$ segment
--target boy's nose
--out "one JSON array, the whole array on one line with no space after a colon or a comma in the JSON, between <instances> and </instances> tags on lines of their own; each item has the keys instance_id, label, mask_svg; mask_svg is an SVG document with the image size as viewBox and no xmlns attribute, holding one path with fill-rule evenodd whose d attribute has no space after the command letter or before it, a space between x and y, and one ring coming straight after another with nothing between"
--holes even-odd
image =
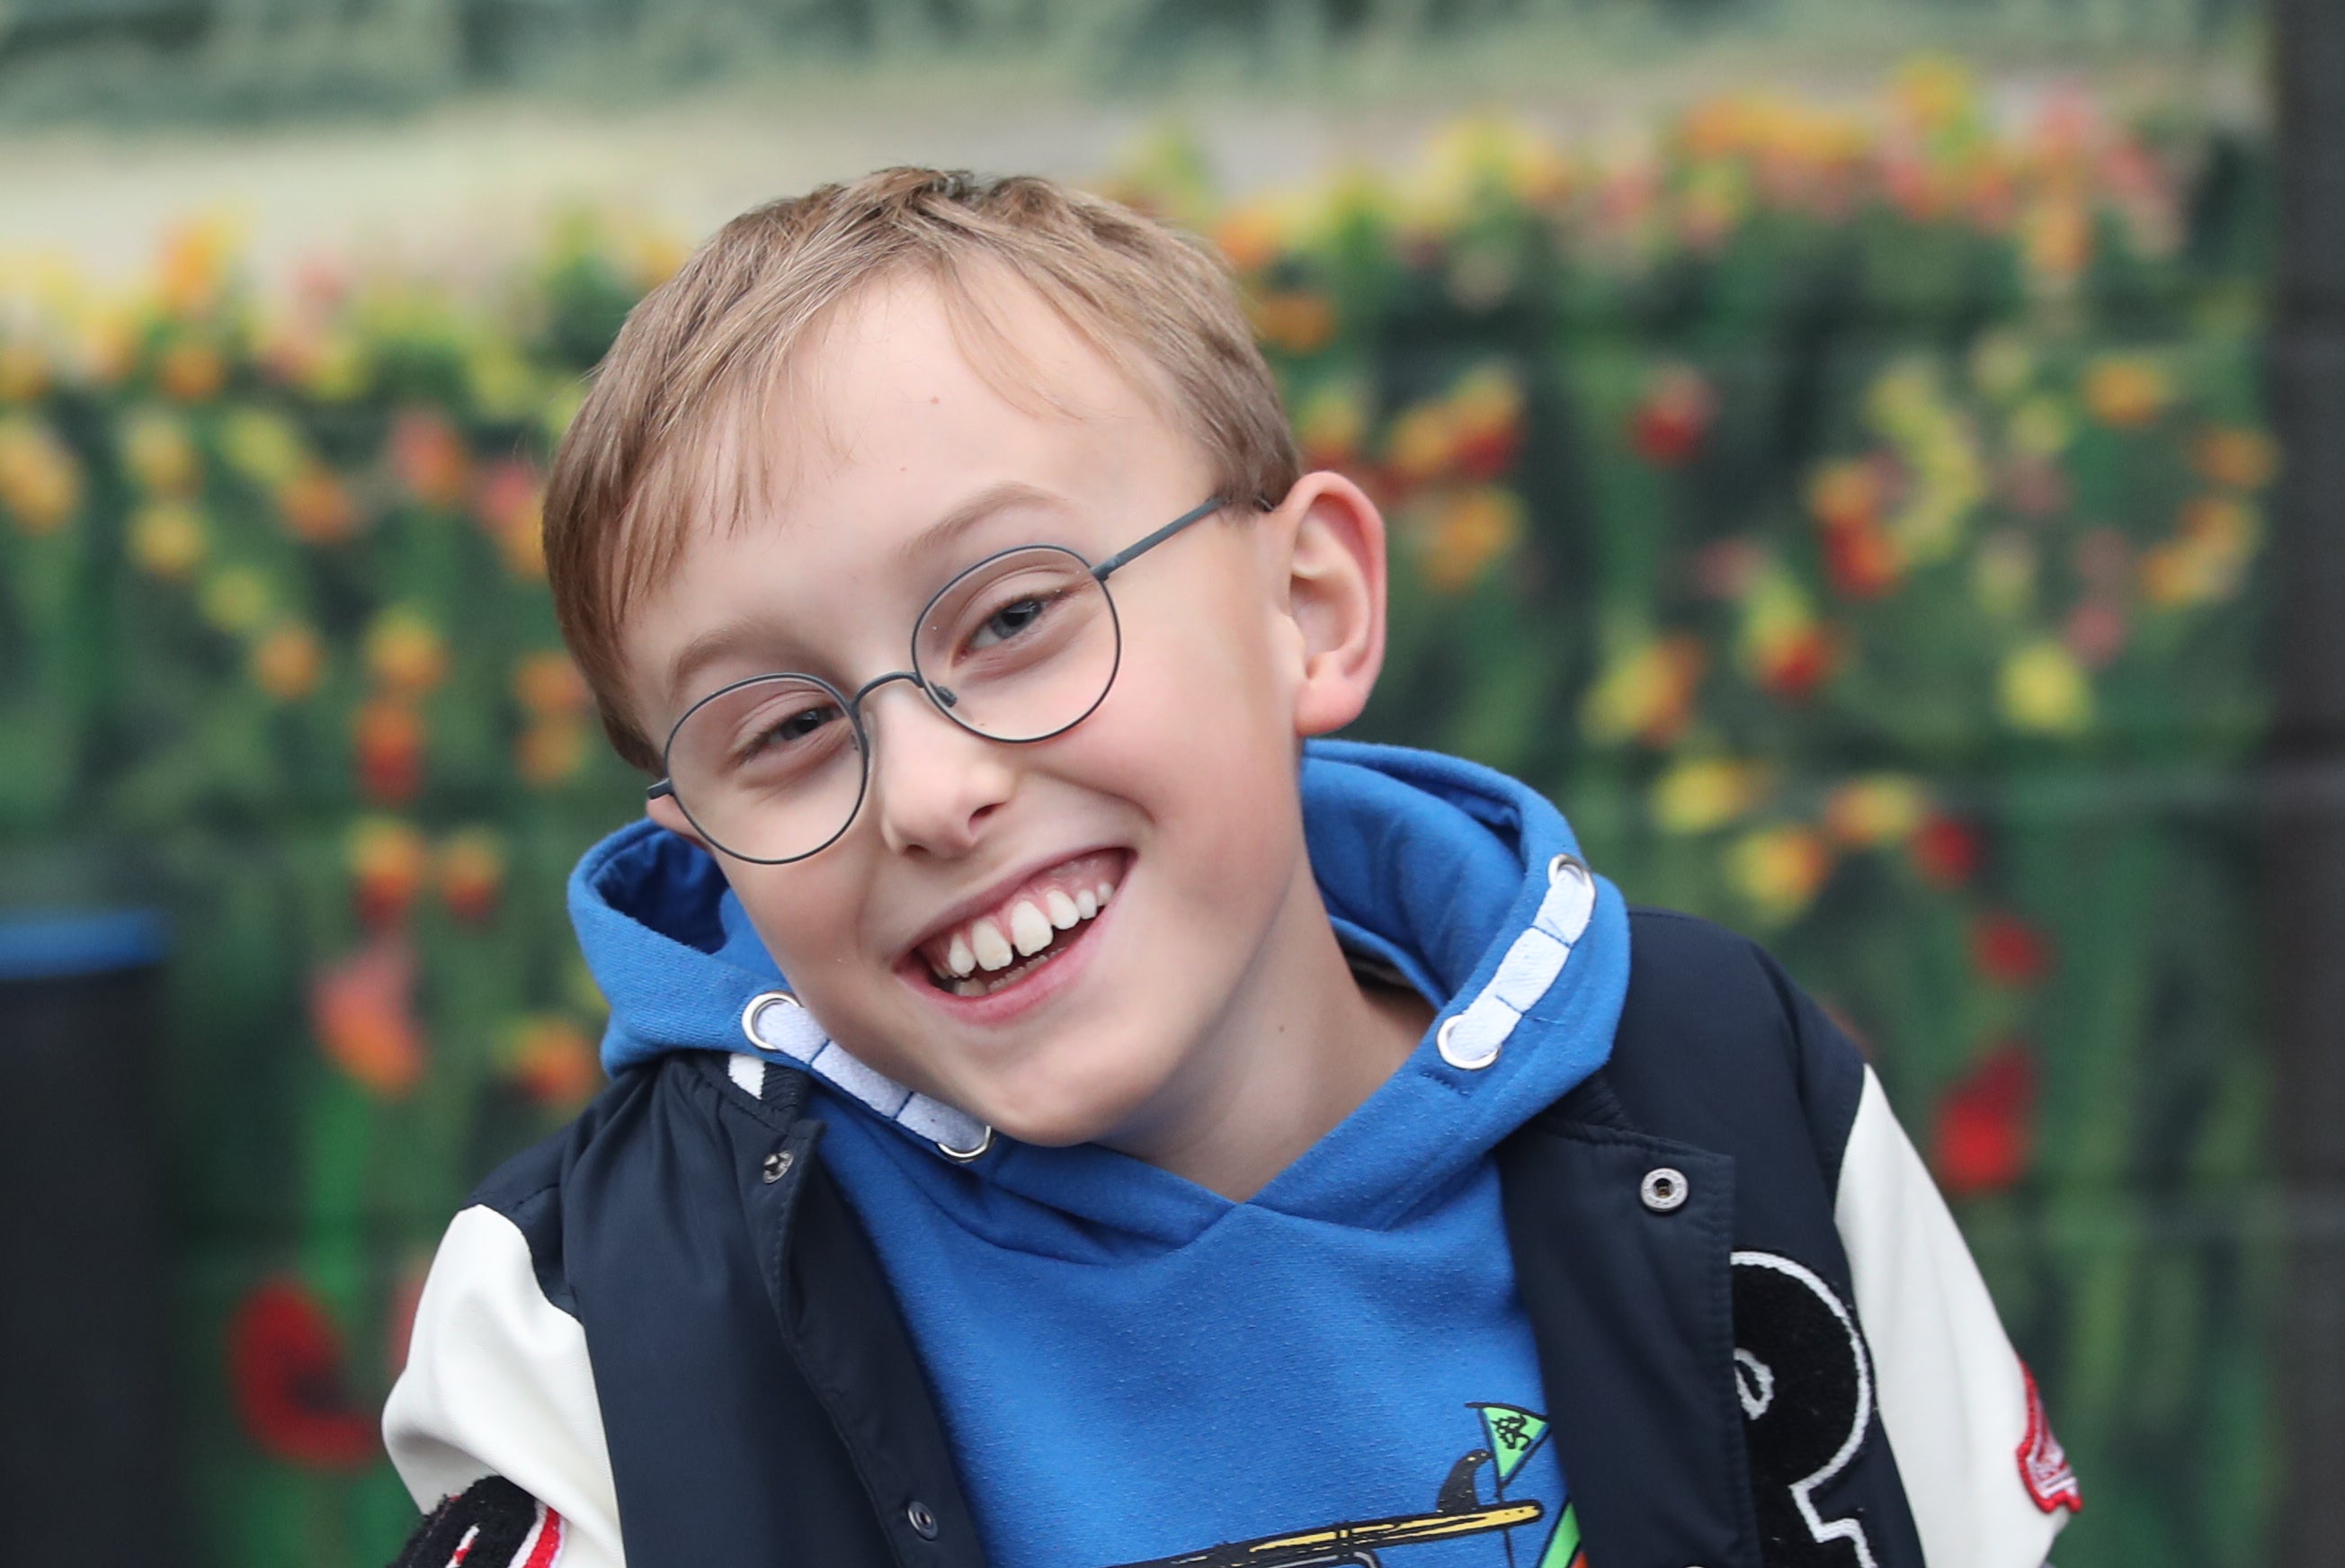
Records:
<instances>
[{"instance_id":1,"label":"boy's nose","mask_svg":"<svg viewBox=\"0 0 2345 1568\"><path fill-rule=\"evenodd\" d=\"M872 748L869 798L864 807L874 814L888 848L899 854L919 849L948 857L968 853L980 835L985 819L1014 792L1017 772L1010 747L985 740L946 718L909 681L894 691L875 692L865 720ZM884 723L877 709L888 710Z\"/></svg>"}]
</instances>

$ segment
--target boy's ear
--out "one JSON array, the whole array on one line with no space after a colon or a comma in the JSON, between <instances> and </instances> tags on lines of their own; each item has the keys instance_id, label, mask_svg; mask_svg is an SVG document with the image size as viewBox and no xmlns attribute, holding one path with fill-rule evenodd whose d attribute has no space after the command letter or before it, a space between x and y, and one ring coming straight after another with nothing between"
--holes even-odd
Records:
<instances>
[{"instance_id":1,"label":"boy's ear","mask_svg":"<svg viewBox=\"0 0 2345 1568\"><path fill-rule=\"evenodd\" d=\"M1304 475L1274 513L1284 525L1278 536L1288 541L1284 608L1299 635L1302 663L1294 696L1294 723L1298 736L1326 734L1353 722L1364 709L1380 670L1385 649L1386 579L1386 529L1379 509L1356 484L1339 473L1322 470Z\"/></svg>"},{"instance_id":2,"label":"boy's ear","mask_svg":"<svg viewBox=\"0 0 2345 1568\"><path fill-rule=\"evenodd\" d=\"M685 838L704 850L715 853L705 839L694 826L672 794L663 794L646 798L645 815L663 827Z\"/></svg>"}]
</instances>

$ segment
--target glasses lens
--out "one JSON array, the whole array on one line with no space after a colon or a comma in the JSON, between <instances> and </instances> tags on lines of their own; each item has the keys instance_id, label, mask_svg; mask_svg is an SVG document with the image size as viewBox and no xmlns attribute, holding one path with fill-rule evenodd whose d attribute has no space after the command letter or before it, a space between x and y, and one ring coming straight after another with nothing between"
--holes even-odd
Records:
<instances>
[{"instance_id":1,"label":"glasses lens","mask_svg":"<svg viewBox=\"0 0 2345 1568\"><path fill-rule=\"evenodd\" d=\"M863 751L840 694L820 682L787 675L757 679L721 691L690 710L671 739L666 764L679 803L702 833L732 855L753 860L784 860L809 854L828 843L848 824L858 803L864 782Z\"/></svg>"},{"instance_id":2,"label":"glasses lens","mask_svg":"<svg viewBox=\"0 0 2345 1568\"><path fill-rule=\"evenodd\" d=\"M955 720L978 733L1005 741L1034 740L1054 734L1084 718L1104 695L1115 672L1119 651L1117 625L1105 589L1079 555L1055 547L1032 547L991 558L955 579L934 601L917 631L914 651L917 671Z\"/></svg>"}]
</instances>

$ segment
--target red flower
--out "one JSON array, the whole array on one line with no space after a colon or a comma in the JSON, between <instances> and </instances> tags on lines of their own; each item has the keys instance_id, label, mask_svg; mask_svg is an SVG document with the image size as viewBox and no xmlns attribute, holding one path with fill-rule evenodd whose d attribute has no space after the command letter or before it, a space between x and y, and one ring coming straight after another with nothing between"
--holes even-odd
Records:
<instances>
[{"instance_id":1,"label":"red flower","mask_svg":"<svg viewBox=\"0 0 2345 1568\"><path fill-rule=\"evenodd\" d=\"M379 1099L400 1100L412 1090L425 1070L427 1044L413 1005L416 963L413 950L396 934L381 936L315 972L310 980L310 1012L313 1033L330 1060Z\"/></svg>"},{"instance_id":2,"label":"red flower","mask_svg":"<svg viewBox=\"0 0 2345 1568\"><path fill-rule=\"evenodd\" d=\"M1888 532L1876 526L1829 528L1822 540L1827 577L1839 593L1853 599L1878 598L1897 587L1903 568Z\"/></svg>"},{"instance_id":3,"label":"red flower","mask_svg":"<svg viewBox=\"0 0 2345 1568\"><path fill-rule=\"evenodd\" d=\"M1927 885L1949 891L1965 885L1975 873L1983 855L1977 830L1953 817L1932 813L1909 840L1907 847L1916 871Z\"/></svg>"},{"instance_id":4,"label":"red flower","mask_svg":"<svg viewBox=\"0 0 2345 1568\"><path fill-rule=\"evenodd\" d=\"M1934 1127L1934 1165L1943 1189L1949 1197L1961 1198L2006 1190L2023 1177L2031 1160L2037 1082L2033 1057L2023 1044L2006 1040L1945 1091L1938 1105Z\"/></svg>"},{"instance_id":5,"label":"red flower","mask_svg":"<svg viewBox=\"0 0 2345 1568\"><path fill-rule=\"evenodd\" d=\"M1994 984L2015 987L2028 986L2041 980L2051 966L2052 953L2049 941L2038 929L2007 913L1991 912L1978 916L1972 930L1972 951L1974 966L1983 977Z\"/></svg>"},{"instance_id":6,"label":"red flower","mask_svg":"<svg viewBox=\"0 0 2345 1568\"><path fill-rule=\"evenodd\" d=\"M227 1324L227 1349L231 1395L240 1421L254 1442L272 1458L303 1469L337 1472L360 1471L373 1463L380 1452L375 1416L353 1403L345 1386L342 1347L335 1326L311 1293L299 1281L283 1278L264 1281L249 1294Z\"/></svg>"},{"instance_id":7,"label":"red flower","mask_svg":"<svg viewBox=\"0 0 2345 1568\"><path fill-rule=\"evenodd\" d=\"M1805 702L1836 669L1838 650L1831 635L1822 627L1810 624L1775 641L1759 653L1757 677L1761 687L1783 701L1796 703Z\"/></svg>"},{"instance_id":8,"label":"red flower","mask_svg":"<svg viewBox=\"0 0 2345 1568\"><path fill-rule=\"evenodd\" d=\"M1681 467L1698 455L1716 412L1716 397L1708 381L1697 371L1685 366L1661 369L1653 376L1645 395L1630 418L1631 446L1647 462L1664 467Z\"/></svg>"},{"instance_id":9,"label":"red flower","mask_svg":"<svg viewBox=\"0 0 2345 1568\"><path fill-rule=\"evenodd\" d=\"M353 740L360 791L372 802L398 805L412 799L421 788L424 761L425 730L421 715L403 700L390 697L373 699L360 709L353 723Z\"/></svg>"}]
</instances>

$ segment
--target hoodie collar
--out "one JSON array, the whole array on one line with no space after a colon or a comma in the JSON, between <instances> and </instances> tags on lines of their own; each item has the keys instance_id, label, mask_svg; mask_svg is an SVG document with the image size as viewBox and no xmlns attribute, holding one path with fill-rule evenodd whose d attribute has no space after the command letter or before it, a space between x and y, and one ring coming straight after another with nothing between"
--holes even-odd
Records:
<instances>
[{"instance_id":1,"label":"hoodie collar","mask_svg":"<svg viewBox=\"0 0 2345 1568\"><path fill-rule=\"evenodd\" d=\"M1607 1057L1628 976L1628 919L1618 890L1588 872L1564 817L1536 792L1485 767L1434 754L1355 743L1315 742L1306 748L1302 789L1307 849L1332 921L1345 946L1400 972L1440 1009L1434 1027L1396 1075L1348 1118L1256 1196L1256 1203L1356 1221L1397 1214L1599 1067ZM602 1054L614 1074L675 1049L715 1049L789 1059L929 1148L965 1152L987 1141L975 1118L887 1079L828 1041L788 991L708 855L647 822L636 822L591 849L571 879L570 907L588 961L613 1010ZM955 1180L995 1180L1059 1207L1093 1209L1108 1186L1178 1184L1160 1192L1172 1229L1186 1231L1223 1202L1167 1174L1101 1148L1046 1149L1004 1144L963 1167L927 1158ZM1123 1224L1137 1219L1126 1202L1107 1199Z\"/></svg>"}]
</instances>

